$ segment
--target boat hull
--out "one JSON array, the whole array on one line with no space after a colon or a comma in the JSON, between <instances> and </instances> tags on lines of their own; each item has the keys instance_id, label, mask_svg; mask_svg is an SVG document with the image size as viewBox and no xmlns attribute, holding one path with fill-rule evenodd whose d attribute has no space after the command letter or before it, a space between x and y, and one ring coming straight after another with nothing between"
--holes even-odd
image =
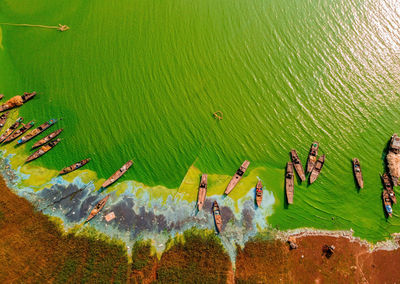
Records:
<instances>
[{"instance_id":1,"label":"boat hull","mask_svg":"<svg viewBox=\"0 0 400 284\"><path fill-rule=\"evenodd\" d=\"M47 136L41 139L34 144L31 149L34 149L42 146L51 140L59 135L63 130L62 128L51 133Z\"/></svg>"},{"instance_id":2,"label":"boat hull","mask_svg":"<svg viewBox=\"0 0 400 284\"><path fill-rule=\"evenodd\" d=\"M206 197L207 189L207 174L203 174L201 178L198 194L198 200L197 205L199 212L203 208Z\"/></svg>"},{"instance_id":3,"label":"boat hull","mask_svg":"<svg viewBox=\"0 0 400 284\"><path fill-rule=\"evenodd\" d=\"M213 210L214 220L216 228L217 233L220 234L222 231L222 227L223 223L222 218L219 207L218 203L215 201L214 200L213 206Z\"/></svg>"},{"instance_id":4,"label":"boat hull","mask_svg":"<svg viewBox=\"0 0 400 284\"><path fill-rule=\"evenodd\" d=\"M304 171L303 166L300 160L296 151L297 150L291 150L291 155L293 164L296 171L301 181L305 181L306 179L306 177Z\"/></svg>"},{"instance_id":5,"label":"boat hull","mask_svg":"<svg viewBox=\"0 0 400 284\"><path fill-rule=\"evenodd\" d=\"M285 188L287 200L288 204L293 204L294 194L294 181L293 164L292 162L288 162L286 167L285 184Z\"/></svg>"},{"instance_id":6,"label":"boat hull","mask_svg":"<svg viewBox=\"0 0 400 284\"><path fill-rule=\"evenodd\" d=\"M28 159L25 161L28 162L32 161L42 156L55 147L61 140L62 139L58 139L54 140L48 144L43 146L38 150L35 152L30 156L29 155Z\"/></svg>"},{"instance_id":7,"label":"boat hull","mask_svg":"<svg viewBox=\"0 0 400 284\"><path fill-rule=\"evenodd\" d=\"M235 174L230 181L224 193L226 195L227 195L231 192L241 179L248 167L250 163L249 161L245 160L241 166L236 172Z\"/></svg>"},{"instance_id":8,"label":"boat hull","mask_svg":"<svg viewBox=\"0 0 400 284\"><path fill-rule=\"evenodd\" d=\"M361 168L360 163L358 159L356 158L354 158L353 161L353 172L357 182L357 186L358 184L359 188L363 188L364 187L364 183Z\"/></svg>"},{"instance_id":9,"label":"boat hull","mask_svg":"<svg viewBox=\"0 0 400 284\"><path fill-rule=\"evenodd\" d=\"M85 222L85 223L88 222L96 216L104 207L106 203L110 196L111 195L108 195L99 202L96 205L92 210L89 215Z\"/></svg>"},{"instance_id":10,"label":"boat hull","mask_svg":"<svg viewBox=\"0 0 400 284\"><path fill-rule=\"evenodd\" d=\"M17 141L18 144L22 144L27 142L29 141L46 130L57 122L57 120L56 119L52 119L47 122L43 124L36 128L26 135Z\"/></svg>"},{"instance_id":11,"label":"boat hull","mask_svg":"<svg viewBox=\"0 0 400 284\"><path fill-rule=\"evenodd\" d=\"M256 188L256 201L257 207L260 207L262 202L263 196L263 190L261 181L258 181Z\"/></svg>"},{"instance_id":12,"label":"boat hull","mask_svg":"<svg viewBox=\"0 0 400 284\"><path fill-rule=\"evenodd\" d=\"M109 186L118 180L122 175L126 173L126 172L133 164L133 162L131 160L126 163L117 171L108 179L102 184L102 187L105 188Z\"/></svg>"},{"instance_id":13,"label":"boat hull","mask_svg":"<svg viewBox=\"0 0 400 284\"><path fill-rule=\"evenodd\" d=\"M22 123L23 119L22 117L19 117L14 124L11 125L0 137L0 143L1 143L7 139L19 126Z\"/></svg>"},{"instance_id":14,"label":"boat hull","mask_svg":"<svg viewBox=\"0 0 400 284\"><path fill-rule=\"evenodd\" d=\"M319 143L315 141L314 141L311 146L307 162L307 173L313 172L312 171L313 169L317 160L318 151L319 147Z\"/></svg>"},{"instance_id":15,"label":"boat hull","mask_svg":"<svg viewBox=\"0 0 400 284\"><path fill-rule=\"evenodd\" d=\"M72 172L82 167L88 163L88 162L92 159L88 158L81 161L67 167L61 170L59 174L62 175Z\"/></svg>"},{"instance_id":16,"label":"boat hull","mask_svg":"<svg viewBox=\"0 0 400 284\"><path fill-rule=\"evenodd\" d=\"M312 171L310 175L310 178L309 181L311 185L318 177L319 176L325 161L325 155L322 155L317 161L313 170Z\"/></svg>"}]
</instances>

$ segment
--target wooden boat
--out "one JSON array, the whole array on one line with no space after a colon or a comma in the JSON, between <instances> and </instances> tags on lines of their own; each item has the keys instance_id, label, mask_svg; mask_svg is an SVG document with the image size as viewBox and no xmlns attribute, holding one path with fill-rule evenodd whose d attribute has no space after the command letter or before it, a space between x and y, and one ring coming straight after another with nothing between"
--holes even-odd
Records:
<instances>
[{"instance_id":1,"label":"wooden boat","mask_svg":"<svg viewBox=\"0 0 400 284\"><path fill-rule=\"evenodd\" d=\"M207 187L207 174L202 174L200 183L199 188L198 195L198 199L197 206L199 211L201 210L204 205L205 199L206 199Z\"/></svg>"},{"instance_id":2,"label":"wooden boat","mask_svg":"<svg viewBox=\"0 0 400 284\"><path fill-rule=\"evenodd\" d=\"M357 183L360 188L362 188L364 187L364 183L362 174L359 160L357 158L353 158L353 170Z\"/></svg>"},{"instance_id":3,"label":"wooden boat","mask_svg":"<svg viewBox=\"0 0 400 284\"><path fill-rule=\"evenodd\" d=\"M285 183L285 187L288 204L293 204L294 190L294 179L293 164L292 162L288 162L286 168Z\"/></svg>"},{"instance_id":4,"label":"wooden boat","mask_svg":"<svg viewBox=\"0 0 400 284\"><path fill-rule=\"evenodd\" d=\"M325 160L325 155L322 155L317 161L315 164L315 166L311 173L309 180L310 184L311 184L316 180L320 173L324 164Z\"/></svg>"},{"instance_id":5,"label":"wooden boat","mask_svg":"<svg viewBox=\"0 0 400 284\"><path fill-rule=\"evenodd\" d=\"M307 173L310 173L313 169L317 160L318 151L319 147L319 143L315 141L314 141L311 146L307 162Z\"/></svg>"},{"instance_id":6,"label":"wooden boat","mask_svg":"<svg viewBox=\"0 0 400 284\"><path fill-rule=\"evenodd\" d=\"M9 113L10 112L7 112L5 113L0 116L0 130L3 128L7 120Z\"/></svg>"},{"instance_id":7,"label":"wooden boat","mask_svg":"<svg viewBox=\"0 0 400 284\"><path fill-rule=\"evenodd\" d=\"M86 164L92 159L88 158L81 161L67 167L61 170L59 174L61 175L69 173L78 169L82 167Z\"/></svg>"},{"instance_id":8,"label":"wooden boat","mask_svg":"<svg viewBox=\"0 0 400 284\"><path fill-rule=\"evenodd\" d=\"M132 166L133 162L131 160L126 163L116 172L108 179L103 183L102 187L105 188L107 187L116 181Z\"/></svg>"},{"instance_id":9,"label":"wooden boat","mask_svg":"<svg viewBox=\"0 0 400 284\"><path fill-rule=\"evenodd\" d=\"M0 137L0 143L1 143L17 129L23 120L23 118L21 117L19 117L14 124L11 125Z\"/></svg>"},{"instance_id":10,"label":"wooden boat","mask_svg":"<svg viewBox=\"0 0 400 284\"><path fill-rule=\"evenodd\" d=\"M85 223L91 220L92 219L102 210L110 196L111 195L107 195L106 197L99 201L96 205L91 211L88 217L85 222Z\"/></svg>"},{"instance_id":11,"label":"wooden boat","mask_svg":"<svg viewBox=\"0 0 400 284\"><path fill-rule=\"evenodd\" d=\"M58 136L63 130L62 128L51 133L47 136L41 139L34 144L31 149L33 149L41 146L45 144L49 141Z\"/></svg>"},{"instance_id":12,"label":"wooden boat","mask_svg":"<svg viewBox=\"0 0 400 284\"><path fill-rule=\"evenodd\" d=\"M382 182L384 186L385 190L387 190L387 191L392 202L396 204L397 203L397 199L394 192L392 183L390 178L388 174L386 173L385 173L381 175Z\"/></svg>"},{"instance_id":13,"label":"wooden boat","mask_svg":"<svg viewBox=\"0 0 400 284\"><path fill-rule=\"evenodd\" d=\"M43 146L38 150L31 155L30 155L26 161L27 162L29 162L38 158L46 153L58 144L61 140L59 137L58 139L54 140L47 144Z\"/></svg>"},{"instance_id":14,"label":"wooden boat","mask_svg":"<svg viewBox=\"0 0 400 284\"><path fill-rule=\"evenodd\" d=\"M7 101L7 102L1 105L0 106L0 112L1 112L12 109L13 108L18 107L22 105L29 100L33 98L36 94L36 92L32 92L34 93L24 93L24 95L20 96L15 96Z\"/></svg>"},{"instance_id":15,"label":"wooden boat","mask_svg":"<svg viewBox=\"0 0 400 284\"><path fill-rule=\"evenodd\" d=\"M382 195L382 197L385 209L386 212L389 217L392 217L392 213L391 200L389 196L388 190L384 189Z\"/></svg>"},{"instance_id":16,"label":"wooden boat","mask_svg":"<svg viewBox=\"0 0 400 284\"><path fill-rule=\"evenodd\" d=\"M8 143L14 140L27 131L33 126L35 122L34 121L30 121L28 124L24 124L21 128L17 130L6 138L3 142L4 143Z\"/></svg>"},{"instance_id":17,"label":"wooden boat","mask_svg":"<svg viewBox=\"0 0 400 284\"><path fill-rule=\"evenodd\" d=\"M305 181L306 179L306 178L302 164L300 160L296 151L297 150L292 149L291 151L291 155L292 161L294 165L294 167L297 173L301 180L301 181Z\"/></svg>"},{"instance_id":18,"label":"wooden boat","mask_svg":"<svg viewBox=\"0 0 400 284\"><path fill-rule=\"evenodd\" d=\"M52 119L47 122L43 124L31 131L31 132L20 139L19 139L17 143L20 144L22 144L30 140L38 135L43 132L51 126L55 124L57 121L56 119Z\"/></svg>"},{"instance_id":19,"label":"wooden boat","mask_svg":"<svg viewBox=\"0 0 400 284\"><path fill-rule=\"evenodd\" d=\"M261 205L261 204L263 197L263 189L262 182L259 180L256 187L256 203L259 208Z\"/></svg>"},{"instance_id":20,"label":"wooden boat","mask_svg":"<svg viewBox=\"0 0 400 284\"><path fill-rule=\"evenodd\" d=\"M0 94L0 100L4 98L4 94Z\"/></svg>"},{"instance_id":21,"label":"wooden boat","mask_svg":"<svg viewBox=\"0 0 400 284\"><path fill-rule=\"evenodd\" d=\"M213 210L214 219L217 231L218 234L222 232L222 228L223 222L222 224L222 219L219 206L217 202L218 201L214 201L212 210Z\"/></svg>"},{"instance_id":22,"label":"wooden boat","mask_svg":"<svg viewBox=\"0 0 400 284\"><path fill-rule=\"evenodd\" d=\"M392 137L390 142L389 151L396 153L394 154L399 154L400 152L400 138L395 132Z\"/></svg>"},{"instance_id":23,"label":"wooden boat","mask_svg":"<svg viewBox=\"0 0 400 284\"><path fill-rule=\"evenodd\" d=\"M237 170L235 174L232 178L227 187L224 193L227 195L231 192L240 180L247 169L250 163L249 161L245 160L238 170Z\"/></svg>"}]
</instances>

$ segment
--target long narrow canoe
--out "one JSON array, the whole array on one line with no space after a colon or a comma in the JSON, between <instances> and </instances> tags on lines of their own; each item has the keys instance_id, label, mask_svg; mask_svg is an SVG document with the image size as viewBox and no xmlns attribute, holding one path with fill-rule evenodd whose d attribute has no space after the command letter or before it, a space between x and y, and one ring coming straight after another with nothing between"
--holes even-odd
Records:
<instances>
[{"instance_id":1,"label":"long narrow canoe","mask_svg":"<svg viewBox=\"0 0 400 284\"><path fill-rule=\"evenodd\" d=\"M103 183L102 187L105 188L107 187L116 181L132 166L133 162L131 160L126 163L116 172L108 179Z\"/></svg>"},{"instance_id":2,"label":"long narrow canoe","mask_svg":"<svg viewBox=\"0 0 400 284\"><path fill-rule=\"evenodd\" d=\"M58 144L61 140L59 137L58 139L54 140L47 144L43 146L38 150L35 152L30 156L28 158L26 161L27 162L29 162L38 158L43 155L49 151Z\"/></svg>"},{"instance_id":3,"label":"long narrow canoe","mask_svg":"<svg viewBox=\"0 0 400 284\"><path fill-rule=\"evenodd\" d=\"M325 160L325 155L322 155L317 161L314 168L311 173L309 180L310 184L311 184L316 180L320 173L324 164Z\"/></svg>"},{"instance_id":4,"label":"long narrow canoe","mask_svg":"<svg viewBox=\"0 0 400 284\"><path fill-rule=\"evenodd\" d=\"M7 112L5 113L0 116L0 130L3 128L7 120L9 113L10 112Z\"/></svg>"},{"instance_id":5,"label":"long narrow canoe","mask_svg":"<svg viewBox=\"0 0 400 284\"><path fill-rule=\"evenodd\" d=\"M21 117L19 117L14 124L11 125L0 137L0 143L1 143L10 135L17 129L23 120L23 118Z\"/></svg>"},{"instance_id":6,"label":"long narrow canoe","mask_svg":"<svg viewBox=\"0 0 400 284\"><path fill-rule=\"evenodd\" d=\"M47 136L41 139L35 143L32 147L32 149L39 147L45 144L51 140L59 135L63 130L62 128L51 133Z\"/></svg>"},{"instance_id":7,"label":"long narrow canoe","mask_svg":"<svg viewBox=\"0 0 400 284\"><path fill-rule=\"evenodd\" d=\"M223 226L222 219L220 209L218 204L217 201L214 201L213 204L213 208L212 208L217 232L218 234L222 232L222 224Z\"/></svg>"},{"instance_id":8,"label":"long narrow canoe","mask_svg":"<svg viewBox=\"0 0 400 284\"><path fill-rule=\"evenodd\" d=\"M307 165L307 173L310 173L313 169L317 160L318 151L319 147L319 143L315 141L314 141L311 146L308 158Z\"/></svg>"},{"instance_id":9,"label":"long narrow canoe","mask_svg":"<svg viewBox=\"0 0 400 284\"><path fill-rule=\"evenodd\" d=\"M261 205L261 204L263 197L263 188L261 180L259 180L256 187L256 203L259 208Z\"/></svg>"},{"instance_id":10,"label":"long narrow canoe","mask_svg":"<svg viewBox=\"0 0 400 284\"><path fill-rule=\"evenodd\" d=\"M388 174L386 173L385 173L381 175L382 182L385 188L385 190L387 190L389 196L393 203L397 204L397 199L395 193L393 189L393 186Z\"/></svg>"},{"instance_id":11,"label":"long narrow canoe","mask_svg":"<svg viewBox=\"0 0 400 284\"><path fill-rule=\"evenodd\" d=\"M357 183L360 188L362 188L364 187L364 183L362 174L359 160L357 158L353 158L353 170Z\"/></svg>"},{"instance_id":12,"label":"long narrow canoe","mask_svg":"<svg viewBox=\"0 0 400 284\"><path fill-rule=\"evenodd\" d=\"M224 193L227 195L231 192L238 183L247 169L250 163L249 161L245 160L238 170L236 172L229 183Z\"/></svg>"},{"instance_id":13,"label":"long narrow canoe","mask_svg":"<svg viewBox=\"0 0 400 284\"><path fill-rule=\"evenodd\" d=\"M292 149L291 151L291 155L292 161L294 165L294 167L297 173L301 180L301 181L305 181L306 179L306 178L302 164L300 160L296 151L297 150Z\"/></svg>"},{"instance_id":14,"label":"long narrow canoe","mask_svg":"<svg viewBox=\"0 0 400 284\"><path fill-rule=\"evenodd\" d=\"M36 128L26 135L20 139L19 139L17 143L20 144L22 144L30 140L38 135L47 129L51 126L55 124L57 121L56 119L52 119L47 122L43 124Z\"/></svg>"},{"instance_id":15,"label":"long narrow canoe","mask_svg":"<svg viewBox=\"0 0 400 284\"><path fill-rule=\"evenodd\" d=\"M392 213L391 200L389 196L389 194L386 189L384 189L382 195L382 199L384 204L385 210L388 216L391 217L392 217Z\"/></svg>"},{"instance_id":16,"label":"long narrow canoe","mask_svg":"<svg viewBox=\"0 0 400 284\"><path fill-rule=\"evenodd\" d=\"M198 196L198 203L197 201L198 210L200 211L204 205L205 199L206 199L207 187L207 174L202 174L200 183L199 187Z\"/></svg>"},{"instance_id":17,"label":"long narrow canoe","mask_svg":"<svg viewBox=\"0 0 400 284\"><path fill-rule=\"evenodd\" d=\"M111 195L108 195L99 202L97 204L91 211L88 217L85 222L85 223L91 220L92 219L102 210L110 196Z\"/></svg>"},{"instance_id":18,"label":"long narrow canoe","mask_svg":"<svg viewBox=\"0 0 400 284\"><path fill-rule=\"evenodd\" d=\"M4 143L8 143L14 140L29 130L33 126L35 122L34 121L30 121L28 124L24 124L21 128L17 130L12 134L7 137L3 142Z\"/></svg>"},{"instance_id":19,"label":"long narrow canoe","mask_svg":"<svg viewBox=\"0 0 400 284\"><path fill-rule=\"evenodd\" d=\"M22 105L29 100L33 98L36 94L36 92L32 92L34 93L24 93L24 95L20 96L16 96L10 99L5 103L1 105L0 106L0 112L2 112L13 108L18 107Z\"/></svg>"},{"instance_id":20,"label":"long narrow canoe","mask_svg":"<svg viewBox=\"0 0 400 284\"><path fill-rule=\"evenodd\" d=\"M92 159L88 158L81 161L67 167L61 170L59 174L61 175L69 173L78 169L82 167L86 164Z\"/></svg>"},{"instance_id":21,"label":"long narrow canoe","mask_svg":"<svg viewBox=\"0 0 400 284\"><path fill-rule=\"evenodd\" d=\"M289 204L293 204L294 190L294 179L293 164L292 162L288 162L286 167L285 184L286 195L288 203Z\"/></svg>"}]
</instances>

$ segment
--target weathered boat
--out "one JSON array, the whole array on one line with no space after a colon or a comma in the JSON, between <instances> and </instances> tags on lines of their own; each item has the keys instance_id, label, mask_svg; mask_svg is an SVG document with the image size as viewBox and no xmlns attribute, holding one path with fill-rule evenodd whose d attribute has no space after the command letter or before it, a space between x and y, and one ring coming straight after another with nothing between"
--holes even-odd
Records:
<instances>
[{"instance_id":1,"label":"weathered boat","mask_svg":"<svg viewBox=\"0 0 400 284\"><path fill-rule=\"evenodd\" d=\"M395 187L399 184L400 172L400 138L395 132L392 137L390 143L387 156L386 155L387 165L389 170L390 176Z\"/></svg>"},{"instance_id":2,"label":"weathered boat","mask_svg":"<svg viewBox=\"0 0 400 284\"><path fill-rule=\"evenodd\" d=\"M232 178L227 187L224 193L227 195L231 192L238 183L247 169L250 163L249 161L245 160L238 170L237 170L235 174Z\"/></svg>"},{"instance_id":3,"label":"weathered boat","mask_svg":"<svg viewBox=\"0 0 400 284\"><path fill-rule=\"evenodd\" d=\"M259 180L256 187L256 203L259 208L261 205L261 204L263 197L263 188L261 180Z\"/></svg>"},{"instance_id":4,"label":"weathered boat","mask_svg":"<svg viewBox=\"0 0 400 284\"><path fill-rule=\"evenodd\" d=\"M14 140L23 134L27 131L33 126L35 122L34 121L30 121L28 124L24 124L21 128L17 130L6 138L3 142L4 143L8 143Z\"/></svg>"},{"instance_id":5,"label":"weathered boat","mask_svg":"<svg viewBox=\"0 0 400 284\"><path fill-rule=\"evenodd\" d=\"M3 114L0 116L0 130L3 128L8 118L9 112L7 112Z\"/></svg>"},{"instance_id":6,"label":"weathered boat","mask_svg":"<svg viewBox=\"0 0 400 284\"><path fill-rule=\"evenodd\" d=\"M133 162L131 160L126 163L116 172L108 179L103 183L102 187L105 188L107 187L116 181L132 166Z\"/></svg>"},{"instance_id":7,"label":"weathered boat","mask_svg":"<svg viewBox=\"0 0 400 284\"><path fill-rule=\"evenodd\" d=\"M20 144L22 144L30 140L43 132L51 126L55 124L57 121L56 119L52 119L47 122L43 124L36 128L26 135L20 139L19 139L17 143Z\"/></svg>"},{"instance_id":8,"label":"weathered boat","mask_svg":"<svg viewBox=\"0 0 400 284\"><path fill-rule=\"evenodd\" d=\"M364 183L362 174L359 160L357 158L353 158L353 170L357 183L360 188L362 188L364 187Z\"/></svg>"},{"instance_id":9,"label":"weathered boat","mask_svg":"<svg viewBox=\"0 0 400 284\"><path fill-rule=\"evenodd\" d=\"M82 167L88 163L88 162L92 159L88 158L81 161L67 167L61 170L59 174L62 175L69 173L78 169Z\"/></svg>"},{"instance_id":10,"label":"weathered boat","mask_svg":"<svg viewBox=\"0 0 400 284\"><path fill-rule=\"evenodd\" d=\"M41 146L45 144L49 141L58 136L63 130L62 128L51 133L47 136L41 139L34 144L31 149L33 149Z\"/></svg>"},{"instance_id":11,"label":"weathered boat","mask_svg":"<svg viewBox=\"0 0 400 284\"><path fill-rule=\"evenodd\" d=\"M0 100L4 98L4 94L0 94Z\"/></svg>"},{"instance_id":12,"label":"weathered boat","mask_svg":"<svg viewBox=\"0 0 400 284\"><path fill-rule=\"evenodd\" d=\"M394 154L399 154L400 152L400 138L395 132L391 138L391 139L389 147L389 151L396 153Z\"/></svg>"},{"instance_id":13,"label":"weathered boat","mask_svg":"<svg viewBox=\"0 0 400 284\"><path fill-rule=\"evenodd\" d=\"M389 194L386 189L384 189L382 195L382 197L385 209L386 212L389 217L392 217L392 213L391 200L389 196Z\"/></svg>"},{"instance_id":14,"label":"weathered boat","mask_svg":"<svg viewBox=\"0 0 400 284\"><path fill-rule=\"evenodd\" d=\"M222 218L219 206L217 202L218 201L214 201L212 210L213 210L214 219L217 231L218 234L222 232L222 227L223 223L222 222Z\"/></svg>"},{"instance_id":15,"label":"weathered boat","mask_svg":"<svg viewBox=\"0 0 400 284\"><path fill-rule=\"evenodd\" d=\"M23 119L22 117L19 117L14 124L11 125L0 137L0 143L1 143L10 135L18 128L21 123L22 123Z\"/></svg>"},{"instance_id":16,"label":"weathered boat","mask_svg":"<svg viewBox=\"0 0 400 284\"><path fill-rule=\"evenodd\" d=\"M36 94L36 92L32 92L34 93L24 93L24 95L20 96L15 96L7 101L7 102L1 105L0 106L0 112L1 112L12 109L13 108L18 107L22 105L29 100L33 98Z\"/></svg>"},{"instance_id":17,"label":"weathered boat","mask_svg":"<svg viewBox=\"0 0 400 284\"><path fill-rule=\"evenodd\" d=\"M88 217L85 222L85 223L90 221L92 219L102 210L110 196L111 195L107 195L106 197L99 201L96 205L91 211Z\"/></svg>"},{"instance_id":18,"label":"weathered boat","mask_svg":"<svg viewBox=\"0 0 400 284\"><path fill-rule=\"evenodd\" d=\"M325 155L322 155L317 161L315 164L314 168L311 173L310 176L309 181L311 185L315 180L316 180L320 173L324 164L325 160Z\"/></svg>"},{"instance_id":19,"label":"weathered boat","mask_svg":"<svg viewBox=\"0 0 400 284\"><path fill-rule=\"evenodd\" d=\"M293 164L292 162L288 162L286 167L285 184L286 197L287 197L288 204L293 204L294 190L294 179Z\"/></svg>"},{"instance_id":20,"label":"weathered boat","mask_svg":"<svg viewBox=\"0 0 400 284\"><path fill-rule=\"evenodd\" d=\"M300 160L296 151L297 150L292 149L291 151L291 155L292 161L294 165L294 167L297 173L301 180L301 181L305 181L306 179L306 178L302 164Z\"/></svg>"},{"instance_id":21,"label":"weathered boat","mask_svg":"<svg viewBox=\"0 0 400 284\"><path fill-rule=\"evenodd\" d=\"M319 143L315 141L314 141L311 146L307 162L307 173L310 173L313 169L317 160L318 151L319 147Z\"/></svg>"},{"instance_id":22,"label":"weathered boat","mask_svg":"<svg viewBox=\"0 0 400 284\"><path fill-rule=\"evenodd\" d=\"M389 179L389 175L386 173L385 173L381 175L381 179L385 189L388 192L389 196L393 203L397 203L397 198L396 198L392 183L390 177Z\"/></svg>"},{"instance_id":23,"label":"weathered boat","mask_svg":"<svg viewBox=\"0 0 400 284\"><path fill-rule=\"evenodd\" d=\"M29 162L38 158L43 155L49 151L58 144L61 140L59 137L58 139L54 140L47 144L43 146L38 150L31 155L30 155L26 161L27 162Z\"/></svg>"},{"instance_id":24,"label":"weathered boat","mask_svg":"<svg viewBox=\"0 0 400 284\"><path fill-rule=\"evenodd\" d=\"M197 206L199 211L201 210L204 205L205 199L206 199L207 187L207 174L202 174L199 187L198 195L198 199Z\"/></svg>"}]
</instances>

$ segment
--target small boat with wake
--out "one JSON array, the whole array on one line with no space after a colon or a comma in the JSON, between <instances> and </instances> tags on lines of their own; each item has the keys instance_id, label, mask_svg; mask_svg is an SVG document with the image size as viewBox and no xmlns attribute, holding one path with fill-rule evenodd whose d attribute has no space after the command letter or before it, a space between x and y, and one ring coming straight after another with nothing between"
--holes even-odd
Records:
<instances>
[{"instance_id":1,"label":"small boat with wake","mask_svg":"<svg viewBox=\"0 0 400 284\"><path fill-rule=\"evenodd\" d=\"M245 160L238 170L237 170L235 174L232 178L227 187L224 193L227 195L231 192L238 183L247 169L250 163L249 161Z\"/></svg>"},{"instance_id":2,"label":"small boat with wake","mask_svg":"<svg viewBox=\"0 0 400 284\"><path fill-rule=\"evenodd\" d=\"M397 204L397 198L396 198L392 183L390 178L388 174L385 171L385 173L381 175L381 179L384 186L385 190L387 190L389 196L393 203Z\"/></svg>"},{"instance_id":3,"label":"small boat with wake","mask_svg":"<svg viewBox=\"0 0 400 284\"><path fill-rule=\"evenodd\" d=\"M389 217L392 217L392 213L393 213L391 205L391 199L390 199L388 191L385 189L384 188L382 195L382 197L385 209L386 212Z\"/></svg>"},{"instance_id":4,"label":"small boat with wake","mask_svg":"<svg viewBox=\"0 0 400 284\"><path fill-rule=\"evenodd\" d=\"M26 135L19 139L17 143L20 144L22 144L30 140L43 132L51 126L55 124L57 121L56 119L52 119L47 122L43 124L36 128Z\"/></svg>"},{"instance_id":5,"label":"small boat with wake","mask_svg":"<svg viewBox=\"0 0 400 284\"><path fill-rule=\"evenodd\" d=\"M357 158L353 158L353 169L354 175L356 179L357 183L360 188L362 188L364 187L364 183L362 174L359 160Z\"/></svg>"},{"instance_id":6,"label":"small boat with wake","mask_svg":"<svg viewBox=\"0 0 400 284\"><path fill-rule=\"evenodd\" d=\"M24 93L24 95L20 96L15 96L7 101L7 102L1 105L0 106L0 112L1 112L12 109L13 108L18 107L22 105L29 100L33 98L36 94L36 92L32 92L34 93Z\"/></svg>"},{"instance_id":7,"label":"small boat with wake","mask_svg":"<svg viewBox=\"0 0 400 284\"><path fill-rule=\"evenodd\" d=\"M81 161L67 167L61 170L59 174L62 175L69 173L78 169L82 167L88 163L88 162L92 159L88 158Z\"/></svg>"},{"instance_id":8,"label":"small boat with wake","mask_svg":"<svg viewBox=\"0 0 400 284\"><path fill-rule=\"evenodd\" d=\"M207 174L202 174L200 183L199 188L198 195L198 199L197 206L199 211L201 210L204 205L205 199L206 199L207 187L207 182L208 184L207 178Z\"/></svg>"},{"instance_id":9,"label":"small boat with wake","mask_svg":"<svg viewBox=\"0 0 400 284\"><path fill-rule=\"evenodd\" d=\"M214 219L218 235L220 232L221 234L222 228L222 224L223 226L222 219L220 209L218 204L216 200L215 202L214 200L212 209L213 211Z\"/></svg>"},{"instance_id":10,"label":"small boat with wake","mask_svg":"<svg viewBox=\"0 0 400 284\"><path fill-rule=\"evenodd\" d=\"M62 128L51 133L47 136L41 139L34 144L31 149L33 149L41 146L45 144L49 141L58 136L63 130Z\"/></svg>"},{"instance_id":11,"label":"small boat with wake","mask_svg":"<svg viewBox=\"0 0 400 284\"><path fill-rule=\"evenodd\" d=\"M30 155L26 161L27 162L29 162L36 159L40 157L49 151L57 145L61 140L59 137L58 139L54 140L47 144L43 146L38 150L31 155Z\"/></svg>"},{"instance_id":12,"label":"small boat with wake","mask_svg":"<svg viewBox=\"0 0 400 284\"><path fill-rule=\"evenodd\" d=\"M294 190L294 175L293 164L292 162L288 162L286 167L285 184L286 197L287 197L288 204L293 204Z\"/></svg>"},{"instance_id":13,"label":"small boat with wake","mask_svg":"<svg viewBox=\"0 0 400 284\"><path fill-rule=\"evenodd\" d=\"M22 122L24 118L20 117L15 121L16 122L9 127L0 137L0 143L1 143L17 129Z\"/></svg>"},{"instance_id":14,"label":"small boat with wake","mask_svg":"<svg viewBox=\"0 0 400 284\"><path fill-rule=\"evenodd\" d=\"M132 166L133 162L131 160L126 163L116 172L108 179L103 183L102 188L106 188L107 187L116 181Z\"/></svg>"},{"instance_id":15,"label":"small boat with wake","mask_svg":"<svg viewBox=\"0 0 400 284\"><path fill-rule=\"evenodd\" d=\"M319 147L319 143L315 141L314 141L311 146L307 162L307 173L310 173L313 169L317 160L318 151Z\"/></svg>"},{"instance_id":16,"label":"small boat with wake","mask_svg":"<svg viewBox=\"0 0 400 284\"><path fill-rule=\"evenodd\" d=\"M259 180L256 187L256 203L259 208L261 205L261 204L263 197L263 188L261 180Z\"/></svg>"},{"instance_id":17,"label":"small boat with wake","mask_svg":"<svg viewBox=\"0 0 400 284\"><path fill-rule=\"evenodd\" d=\"M296 151L297 150L292 149L291 151L291 155L292 161L294 165L294 167L297 173L301 180L301 181L305 181L306 179L306 178L302 164L300 160Z\"/></svg>"},{"instance_id":18,"label":"small boat with wake","mask_svg":"<svg viewBox=\"0 0 400 284\"><path fill-rule=\"evenodd\" d=\"M29 130L33 126L35 122L34 121L30 121L28 124L24 124L21 128L17 130L12 134L7 137L3 142L4 143L8 143L14 140Z\"/></svg>"},{"instance_id":19,"label":"small boat with wake","mask_svg":"<svg viewBox=\"0 0 400 284\"><path fill-rule=\"evenodd\" d=\"M7 120L9 113L10 112L7 112L5 113L0 116L0 130L3 128Z\"/></svg>"},{"instance_id":20,"label":"small boat with wake","mask_svg":"<svg viewBox=\"0 0 400 284\"><path fill-rule=\"evenodd\" d=\"M91 211L88 217L85 222L86 223L90 221L92 219L102 210L110 196L111 195L107 195L106 197L99 201L96 205Z\"/></svg>"},{"instance_id":21,"label":"small boat with wake","mask_svg":"<svg viewBox=\"0 0 400 284\"><path fill-rule=\"evenodd\" d=\"M310 184L312 184L318 177L321 171L325 161L325 155L322 155L317 161L315 164L314 168L311 173L309 180Z\"/></svg>"}]
</instances>

